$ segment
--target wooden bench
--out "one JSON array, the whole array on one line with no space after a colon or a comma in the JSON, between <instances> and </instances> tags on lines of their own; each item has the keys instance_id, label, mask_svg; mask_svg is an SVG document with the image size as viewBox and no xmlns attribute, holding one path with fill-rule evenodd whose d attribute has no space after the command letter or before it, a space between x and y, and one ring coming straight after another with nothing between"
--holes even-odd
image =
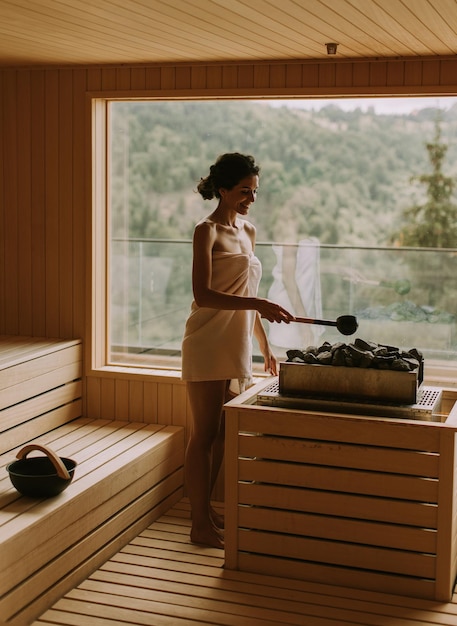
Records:
<instances>
[{"instance_id":1,"label":"wooden bench","mask_svg":"<svg viewBox=\"0 0 457 626\"><path fill-rule=\"evenodd\" d=\"M82 342L11 337L0 337L0 564L0 616L8 626L26 626L70 589L80 582L146 527L183 497L184 432L181 427L86 418L82 416ZM61 456L74 459L77 463L74 479L67 489L58 496L47 499L35 499L21 496L12 485L6 469L7 464L15 460L16 454L29 441L44 444Z\"/></svg>"}]
</instances>

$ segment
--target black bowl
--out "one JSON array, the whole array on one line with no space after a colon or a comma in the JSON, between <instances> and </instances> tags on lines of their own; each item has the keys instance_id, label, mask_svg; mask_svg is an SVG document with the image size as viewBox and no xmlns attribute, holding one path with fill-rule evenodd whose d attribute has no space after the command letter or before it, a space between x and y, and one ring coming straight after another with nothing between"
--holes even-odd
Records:
<instances>
[{"instance_id":1,"label":"black bowl","mask_svg":"<svg viewBox=\"0 0 457 626\"><path fill-rule=\"evenodd\" d=\"M76 465L74 460L66 458L61 458L71 478L65 479L58 476L55 466L48 457L33 457L31 458L24 458L10 463L6 468L8 472L13 486L23 495L35 498L45 498L55 496L65 490L71 482L73 478Z\"/></svg>"}]
</instances>

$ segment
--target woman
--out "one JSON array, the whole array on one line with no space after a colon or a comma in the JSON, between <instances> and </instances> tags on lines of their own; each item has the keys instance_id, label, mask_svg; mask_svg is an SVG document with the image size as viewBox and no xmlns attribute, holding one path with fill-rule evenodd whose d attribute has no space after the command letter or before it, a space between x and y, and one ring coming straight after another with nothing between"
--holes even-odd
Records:
<instances>
[{"instance_id":1,"label":"woman","mask_svg":"<svg viewBox=\"0 0 457 626\"><path fill-rule=\"evenodd\" d=\"M261 316L272 322L289 322L294 317L276 303L257 297L257 290L261 275L261 264L254 255L255 227L244 219L256 198L259 182L259 168L252 157L236 153L221 155L211 167L208 176L199 182L198 191L204 199L218 198L218 204L215 210L195 226L193 241L193 261L192 278L194 299L186 326L182 347L182 378L187 381L187 391L193 422L185 458L185 470L187 489L192 511L191 542L223 548L222 520L210 506L210 496L223 459L224 441L223 405L229 398L229 387L231 379L237 379L242 389L251 378L252 352L252 333L254 333L265 361L265 370L276 376L278 363L272 353L261 320Z\"/></svg>"}]
</instances>

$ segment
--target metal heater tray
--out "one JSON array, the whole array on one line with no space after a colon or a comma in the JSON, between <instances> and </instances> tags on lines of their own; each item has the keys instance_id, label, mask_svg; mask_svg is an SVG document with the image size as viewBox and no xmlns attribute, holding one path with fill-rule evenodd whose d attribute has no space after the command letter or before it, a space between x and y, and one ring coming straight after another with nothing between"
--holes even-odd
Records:
<instances>
[{"instance_id":1,"label":"metal heater tray","mask_svg":"<svg viewBox=\"0 0 457 626\"><path fill-rule=\"evenodd\" d=\"M416 403L408 405L376 400L357 400L343 398L339 399L322 396L290 395L285 395L279 392L279 379L278 377L257 394L257 405L269 406L304 410L327 411L335 413L383 417L389 417L430 421L441 421L440 411L441 407L442 390L439 388L421 385L418 390Z\"/></svg>"},{"instance_id":2,"label":"metal heater tray","mask_svg":"<svg viewBox=\"0 0 457 626\"><path fill-rule=\"evenodd\" d=\"M368 368L350 367L290 362L280 362L279 381L280 392L285 395L297 395L332 398L338 400L344 399L370 402L374 401L409 405L416 403L419 385L423 381L419 380L419 368L409 372Z\"/></svg>"}]
</instances>

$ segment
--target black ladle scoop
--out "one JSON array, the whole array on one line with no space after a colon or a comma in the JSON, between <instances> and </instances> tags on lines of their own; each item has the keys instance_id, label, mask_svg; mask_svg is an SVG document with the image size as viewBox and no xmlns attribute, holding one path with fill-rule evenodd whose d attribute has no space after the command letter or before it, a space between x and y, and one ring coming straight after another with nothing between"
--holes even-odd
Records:
<instances>
[{"instance_id":1,"label":"black ladle scoop","mask_svg":"<svg viewBox=\"0 0 457 626\"><path fill-rule=\"evenodd\" d=\"M358 327L358 323L356 317L351 315L344 315L338 317L335 321L315 319L313 318L295 317L293 321L301 323L323 325L332 326L336 327L339 332L344 335L351 335L355 333Z\"/></svg>"}]
</instances>

